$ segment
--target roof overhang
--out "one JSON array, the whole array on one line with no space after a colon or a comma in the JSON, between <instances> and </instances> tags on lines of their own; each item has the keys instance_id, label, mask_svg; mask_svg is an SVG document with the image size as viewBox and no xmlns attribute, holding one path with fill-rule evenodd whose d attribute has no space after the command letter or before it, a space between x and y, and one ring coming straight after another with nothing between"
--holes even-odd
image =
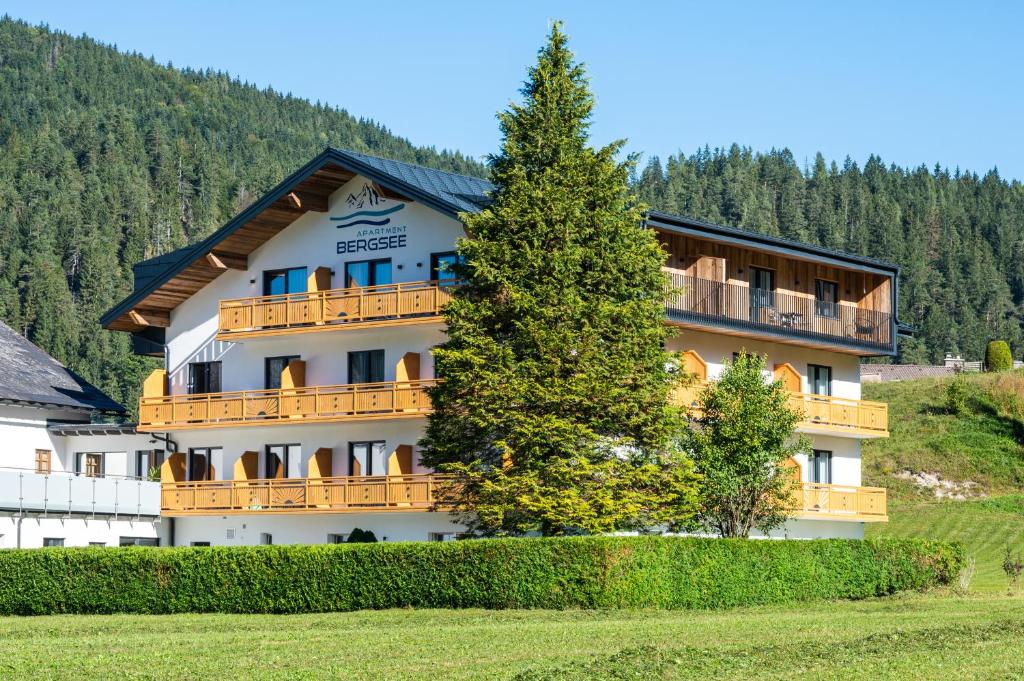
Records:
<instances>
[{"instance_id":1,"label":"roof overhang","mask_svg":"<svg viewBox=\"0 0 1024 681\"><path fill-rule=\"evenodd\" d=\"M218 230L193 246L182 250L182 256L100 318L104 328L138 333L148 329L168 327L172 310L229 269L246 269L248 256L308 211L327 212L329 195L358 175L375 183L385 197L408 201L417 201L454 218L458 217L459 207L444 201L395 176L382 172L352 154L329 148L296 171Z\"/></svg>"},{"instance_id":2,"label":"roof overhang","mask_svg":"<svg viewBox=\"0 0 1024 681\"><path fill-rule=\"evenodd\" d=\"M897 265L870 258L731 227L723 226L650 210L646 218L646 224L652 228L718 242L744 247L794 258L892 277L899 275L899 269Z\"/></svg>"}]
</instances>

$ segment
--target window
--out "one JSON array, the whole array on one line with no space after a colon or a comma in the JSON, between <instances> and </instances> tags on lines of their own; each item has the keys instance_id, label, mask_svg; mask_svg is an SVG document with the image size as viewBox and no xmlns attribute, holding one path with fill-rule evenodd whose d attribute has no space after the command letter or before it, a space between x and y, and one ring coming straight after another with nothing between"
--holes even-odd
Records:
<instances>
[{"instance_id":1,"label":"window","mask_svg":"<svg viewBox=\"0 0 1024 681\"><path fill-rule=\"evenodd\" d=\"M51 471L51 465L52 451L43 449L35 449L35 459L36 473L41 474L49 474Z\"/></svg>"},{"instance_id":2,"label":"window","mask_svg":"<svg viewBox=\"0 0 1024 681\"><path fill-rule=\"evenodd\" d=\"M831 484L832 480L832 452L824 450L813 450L810 460L810 482L820 484Z\"/></svg>"},{"instance_id":3,"label":"window","mask_svg":"<svg viewBox=\"0 0 1024 681\"><path fill-rule=\"evenodd\" d=\"M213 479L213 472L212 459L214 455L218 455L222 453L222 448L205 447L189 449L187 473L189 481L204 481Z\"/></svg>"},{"instance_id":4,"label":"window","mask_svg":"<svg viewBox=\"0 0 1024 681\"><path fill-rule=\"evenodd\" d=\"M431 280L437 281L442 285L453 282L457 277L449 268L459 262L459 256L454 252L445 252L431 254Z\"/></svg>"},{"instance_id":5,"label":"window","mask_svg":"<svg viewBox=\"0 0 1024 681\"><path fill-rule=\"evenodd\" d=\"M386 467L385 448L386 443L382 441L373 441L369 442L354 442L350 443L349 471L352 476L369 476L376 475L375 471L381 471Z\"/></svg>"},{"instance_id":6,"label":"window","mask_svg":"<svg viewBox=\"0 0 1024 681\"><path fill-rule=\"evenodd\" d=\"M263 276L263 292L264 296L275 295L281 295L306 292L308 283L307 268L302 267L264 271Z\"/></svg>"},{"instance_id":7,"label":"window","mask_svg":"<svg viewBox=\"0 0 1024 681\"><path fill-rule=\"evenodd\" d=\"M208 541L192 541L189 546L196 547L208 547L212 544Z\"/></svg>"},{"instance_id":8,"label":"window","mask_svg":"<svg viewBox=\"0 0 1024 681\"><path fill-rule=\"evenodd\" d=\"M384 382L384 349L376 350L348 352L348 361L349 383L354 384L375 383Z\"/></svg>"},{"instance_id":9,"label":"window","mask_svg":"<svg viewBox=\"0 0 1024 681\"><path fill-rule=\"evenodd\" d=\"M89 477L102 477L104 468L103 465L103 453L88 453L78 452L75 458L75 473Z\"/></svg>"},{"instance_id":10,"label":"window","mask_svg":"<svg viewBox=\"0 0 1024 681\"><path fill-rule=\"evenodd\" d=\"M838 318L838 286L835 282L817 279L815 283L815 310L817 315L823 317Z\"/></svg>"},{"instance_id":11,"label":"window","mask_svg":"<svg viewBox=\"0 0 1024 681\"><path fill-rule=\"evenodd\" d=\"M92 542L92 541L87 544L91 547L105 547L108 545L104 542Z\"/></svg>"},{"instance_id":12,"label":"window","mask_svg":"<svg viewBox=\"0 0 1024 681\"><path fill-rule=\"evenodd\" d=\"M51 538L43 538L43 547L63 547L65 544L65 538Z\"/></svg>"},{"instance_id":13,"label":"window","mask_svg":"<svg viewBox=\"0 0 1024 681\"><path fill-rule=\"evenodd\" d=\"M391 259L380 259L345 263L345 288L388 285L392 283L391 268Z\"/></svg>"},{"instance_id":14,"label":"window","mask_svg":"<svg viewBox=\"0 0 1024 681\"><path fill-rule=\"evenodd\" d=\"M137 537L123 536L119 538L119 546L159 546L159 541L157 538L147 537Z\"/></svg>"},{"instance_id":15,"label":"window","mask_svg":"<svg viewBox=\"0 0 1024 681\"><path fill-rule=\"evenodd\" d=\"M136 476L143 479L149 478L152 471L158 476L164 459L164 450L136 450Z\"/></svg>"},{"instance_id":16,"label":"window","mask_svg":"<svg viewBox=\"0 0 1024 681\"><path fill-rule=\"evenodd\" d=\"M264 477L271 479L279 479L289 477L289 465L291 460L299 460L301 457L301 447L297 444L279 444L277 445L266 445L265 452Z\"/></svg>"},{"instance_id":17,"label":"window","mask_svg":"<svg viewBox=\"0 0 1024 681\"><path fill-rule=\"evenodd\" d=\"M346 542L347 535L338 533L329 533L327 536L327 544L341 544Z\"/></svg>"},{"instance_id":18,"label":"window","mask_svg":"<svg viewBox=\"0 0 1024 681\"><path fill-rule=\"evenodd\" d=\"M198 362L190 363L187 389L189 394L200 394L221 392L221 361L212 361L210 362Z\"/></svg>"},{"instance_id":19,"label":"window","mask_svg":"<svg viewBox=\"0 0 1024 681\"><path fill-rule=\"evenodd\" d=\"M775 292L774 271L758 268L751 268L750 299L752 321L764 321L761 317L760 310L775 308Z\"/></svg>"},{"instance_id":20,"label":"window","mask_svg":"<svg viewBox=\"0 0 1024 681\"><path fill-rule=\"evenodd\" d=\"M817 395L830 396L832 393L832 372L831 367L818 365L808 364L808 377L811 393Z\"/></svg>"},{"instance_id":21,"label":"window","mask_svg":"<svg viewBox=\"0 0 1024 681\"><path fill-rule=\"evenodd\" d=\"M297 355L293 356L289 356L269 357L265 358L265 389L281 389L281 376L283 371L292 360L299 360L300 356Z\"/></svg>"},{"instance_id":22,"label":"window","mask_svg":"<svg viewBox=\"0 0 1024 681\"><path fill-rule=\"evenodd\" d=\"M260 533L260 545L272 545L273 541L272 534L268 533Z\"/></svg>"}]
</instances>

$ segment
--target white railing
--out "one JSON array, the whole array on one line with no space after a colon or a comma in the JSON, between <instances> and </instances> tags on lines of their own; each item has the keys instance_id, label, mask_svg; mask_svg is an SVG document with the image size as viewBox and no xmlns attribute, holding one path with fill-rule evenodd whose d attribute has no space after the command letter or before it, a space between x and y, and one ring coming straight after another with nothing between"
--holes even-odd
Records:
<instances>
[{"instance_id":1,"label":"white railing","mask_svg":"<svg viewBox=\"0 0 1024 681\"><path fill-rule=\"evenodd\" d=\"M56 472L47 474L18 470L0 470L0 509L22 513L39 513L50 515L156 517L160 515L160 483L146 480L111 477L96 477Z\"/></svg>"}]
</instances>

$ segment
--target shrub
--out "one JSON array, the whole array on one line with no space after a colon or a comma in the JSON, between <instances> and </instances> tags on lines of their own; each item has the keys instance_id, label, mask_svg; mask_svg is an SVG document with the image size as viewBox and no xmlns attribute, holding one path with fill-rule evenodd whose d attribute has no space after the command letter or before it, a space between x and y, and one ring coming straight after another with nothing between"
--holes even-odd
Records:
<instances>
[{"instance_id":1,"label":"shrub","mask_svg":"<svg viewBox=\"0 0 1024 681\"><path fill-rule=\"evenodd\" d=\"M946 388L946 409L950 414L959 416L967 413L968 409L968 401L970 394L970 387L965 377L961 374L957 374L948 384Z\"/></svg>"},{"instance_id":2,"label":"shrub","mask_svg":"<svg viewBox=\"0 0 1024 681\"><path fill-rule=\"evenodd\" d=\"M187 612L296 613L406 607L437 608L706 608L844 598L862 598L952 583L964 563L961 546L918 540L866 540L762 541L643 536L479 540L439 542L192 548L80 548L0 551L0 615L68 613L180 613Z\"/></svg>"},{"instance_id":3,"label":"shrub","mask_svg":"<svg viewBox=\"0 0 1024 681\"><path fill-rule=\"evenodd\" d=\"M346 541L349 543L375 543L378 541L373 531L368 530L364 530L360 528L354 528L348 536Z\"/></svg>"},{"instance_id":4,"label":"shrub","mask_svg":"<svg viewBox=\"0 0 1024 681\"><path fill-rule=\"evenodd\" d=\"M1011 369L1013 364L1010 348L1006 341L990 341L986 348L985 362L986 370L995 372L1000 371L1005 371Z\"/></svg>"}]
</instances>

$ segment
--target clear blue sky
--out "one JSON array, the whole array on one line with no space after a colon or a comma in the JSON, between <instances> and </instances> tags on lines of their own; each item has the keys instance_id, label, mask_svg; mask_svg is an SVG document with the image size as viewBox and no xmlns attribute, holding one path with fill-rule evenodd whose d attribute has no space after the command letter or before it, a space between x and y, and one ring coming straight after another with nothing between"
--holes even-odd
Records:
<instances>
[{"instance_id":1,"label":"clear blue sky","mask_svg":"<svg viewBox=\"0 0 1024 681\"><path fill-rule=\"evenodd\" d=\"M495 149L499 139L494 114L513 98L553 18L564 20L576 54L587 64L598 102L594 130L596 143L628 137L630 150L661 156L734 142L761 150L788 146L801 164L819 151L840 162L848 154L861 165L870 152L903 166L942 164L981 172L997 166L1003 176L1024 179L1024 39L1024 11L1020 3L912 2L528 2L334 2L196 1L134 2L9 0L0 4L0 12L77 35L82 34L179 66L214 67L260 85L342 106L354 115L373 118L416 143L456 149L478 158Z\"/></svg>"}]
</instances>

